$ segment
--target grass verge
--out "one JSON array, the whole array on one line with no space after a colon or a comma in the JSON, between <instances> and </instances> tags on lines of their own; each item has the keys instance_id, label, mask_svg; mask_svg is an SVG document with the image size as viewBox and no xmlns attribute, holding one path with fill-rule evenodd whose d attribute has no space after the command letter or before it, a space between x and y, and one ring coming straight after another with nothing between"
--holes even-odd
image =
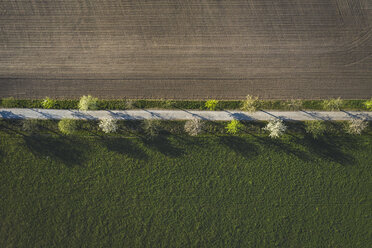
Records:
<instances>
[{"instance_id":1,"label":"grass verge","mask_svg":"<svg viewBox=\"0 0 372 248\"><path fill-rule=\"evenodd\" d=\"M202 101L192 100L188 101L180 100L140 100L98 100L98 109L105 110L145 109L185 109L204 110L206 109L205 105L206 101ZM25 100L8 98L6 99L2 99L0 103L0 107L7 108L42 108L42 100ZM291 101L285 100L260 100L260 109L275 110L294 110L291 106ZM343 100L342 109L347 110L368 110L365 104L366 100ZM219 101L216 110L240 110L243 101ZM78 100L56 100L54 109L78 109ZM322 100L302 100L302 109L311 110L324 110Z\"/></svg>"}]
</instances>

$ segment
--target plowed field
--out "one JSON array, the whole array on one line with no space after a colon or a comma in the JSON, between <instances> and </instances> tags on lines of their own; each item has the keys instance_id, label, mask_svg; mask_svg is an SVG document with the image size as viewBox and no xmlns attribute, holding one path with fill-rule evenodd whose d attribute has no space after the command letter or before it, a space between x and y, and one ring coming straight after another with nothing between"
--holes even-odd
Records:
<instances>
[{"instance_id":1,"label":"plowed field","mask_svg":"<svg viewBox=\"0 0 372 248\"><path fill-rule=\"evenodd\" d=\"M313 99L329 97L358 98L369 98L372 94L372 2L367 0L234 0L227 1L207 0L187 0L183 1L163 0L52 0L46 1L24 0L1 0L0 5L0 97L35 98L46 97L75 98L87 93L103 98L156 98L197 99L205 98L234 99L244 98L248 94L258 95L263 98L279 99L284 98L302 98Z\"/></svg>"}]
</instances>

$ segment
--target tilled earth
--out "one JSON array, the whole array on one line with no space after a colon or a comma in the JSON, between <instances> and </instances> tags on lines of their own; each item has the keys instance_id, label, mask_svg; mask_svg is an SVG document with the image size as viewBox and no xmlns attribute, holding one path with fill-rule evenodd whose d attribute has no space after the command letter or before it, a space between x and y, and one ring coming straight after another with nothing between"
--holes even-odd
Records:
<instances>
[{"instance_id":1,"label":"tilled earth","mask_svg":"<svg viewBox=\"0 0 372 248\"><path fill-rule=\"evenodd\" d=\"M211 98L224 99L240 99L249 94L271 99L294 98L314 99L340 96L344 98L369 98L372 94L372 1L368 0L196 0L175 1L171 0L50 0L46 1L26 0L1 0L0 5L0 97L33 98L53 97L62 98L75 98L87 93L102 98L154 98L199 99Z\"/></svg>"}]
</instances>

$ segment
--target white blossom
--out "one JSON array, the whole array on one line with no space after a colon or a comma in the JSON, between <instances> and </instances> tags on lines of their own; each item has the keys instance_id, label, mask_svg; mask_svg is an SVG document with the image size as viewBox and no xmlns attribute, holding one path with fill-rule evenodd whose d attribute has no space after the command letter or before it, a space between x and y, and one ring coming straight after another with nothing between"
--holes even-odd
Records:
<instances>
[{"instance_id":1,"label":"white blossom","mask_svg":"<svg viewBox=\"0 0 372 248\"><path fill-rule=\"evenodd\" d=\"M275 120L268 121L270 122L263 129L270 132L269 135L272 138L277 138L279 137L286 131L287 127L283 122L283 121L279 119L275 119Z\"/></svg>"},{"instance_id":2,"label":"white blossom","mask_svg":"<svg viewBox=\"0 0 372 248\"><path fill-rule=\"evenodd\" d=\"M101 128L103 132L107 133L111 133L116 132L118 127L117 124L117 120L115 120L110 118L100 119L99 127Z\"/></svg>"}]
</instances>

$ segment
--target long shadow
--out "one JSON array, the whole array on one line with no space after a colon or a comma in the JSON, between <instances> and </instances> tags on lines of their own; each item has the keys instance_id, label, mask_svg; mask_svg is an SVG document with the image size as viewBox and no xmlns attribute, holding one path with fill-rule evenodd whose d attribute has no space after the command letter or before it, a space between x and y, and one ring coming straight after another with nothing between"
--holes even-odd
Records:
<instances>
[{"instance_id":1,"label":"long shadow","mask_svg":"<svg viewBox=\"0 0 372 248\"><path fill-rule=\"evenodd\" d=\"M275 119L279 119L285 121L293 121L293 119L288 118L284 116L278 116L271 114L271 113L264 110L259 110L262 112L263 112L268 115L275 118Z\"/></svg>"},{"instance_id":2,"label":"long shadow","mask_svg":"<svg viewBox=\"0 0 372 248\"><path fill-rule=\"evenodd\" d=\"M372 119L371 115L363 113L359 113L355 114L348 112L344 110L340 110L340 111L345 113L350 117L354 119L361 119L368 120L372 120Z\"/></svg>"},{"instance_id":3,"label":"long shadow","mask_svg":"<svg viewBox=\"0 0 372 248\"><path fill-rule=\"evenodd\" d=\"M110 115L111 116L114 118L122 120L136 120L140 118L138 117L133 116L123 113L115 112L108 110L107 111Z\"/></svg>"},{"instance_id":4,"label":"long shadow","mask_svg":"<svg viewBox=\"0 0 372 248\"><path fill-rule=\"evenodd\" d=\"M146 109L142 109L143 111L149 113L150 114L152 118L157 119L162 119L160 120L164 119L161 115L153 112Z\"/></svg>"},{"instance_id":5,"label":"long shadow","mask_svg":"<svg viewBox=\"0 0 372 248\"><path fill-rule=\"evenodd\" d=\"M54 159L63 163L69 167L77 166L81 166L85 160L84 151L87 146L76 140L69 140L68 138L61 136L57 137L53 136L31 135L29 136L24 136L25 144L30 151L36 156L43 158L48 158Z\"/></svg>"},{"instance_id":6,"label":"long shadow","mask_svg":"<svg viewBox=\"0 0 372 248\"><path fill-rule=\"evenodd\" d=\"M41 111L39 111L36 109L29 109L41 115L46 119L58 119L59 116L51 114L46 113Z\"/></svg>"},{"instance_id":7,"label":"long shadow","mask_svg":"<svg viewBox=\"0 0 372 248\"><path fill-rule=\"evenodd\" d=\"M263 133L264 131L262 130L265 126L266 125L265 122L261 121L241 121L241 123L244 127L242 131L245 133L253 134L254 133Z\"/></svg>"},{"instance_id":8,"label":"long shadow","mask_svg":"<svg viewBox=\"0 0 372 248\"><path fill-rule=\"evenodd\" d=\"M98 119L93 116L87 113L82 112L78 111L74 111L70 110L72 116L73 116L79 119L95 120Z\"/></svg>"},{"instance_id":9,"label":"long shadow","mask_svg":"<svg viewBox=\"0 0 372 248\"><path fill-rule=\"evenodd\" d=\"M220 144L222 144L228 147L242 156L246 158L251 158L256 156L259 154L259 150L255 144L251 143L244 139L240 137L236 136L218 136Z\"/></svg>"},{"instance_id":10,"label":"long shadow","mask_svg":"<svg viewBox=\"0 0 372 248\"><path fill-rule=\"evenodd\" d=\"M202 147L203 145L200 141L200 137L193 137L186 135L175 135L173 134L172 136L177 142L182 144L183 145L187 146Z\"/></svg>"},{"instance_id":11,"label":"long shadow","mask_svg":"<svg viewBox=\"0 0 372 248\"><path fill-rule=\"evenodd\" d=\"M23 119L25 118L24 115L19 115L15 114L10 111L0 111L0 117L4 119Z\"/></svg>"},{"instance_id":12,"label":"long shadow","mask_svg":"<svg viewBox=\"0 0 372 248\"><path fill-rule=\"evenodd\" d=\"M284 124L286 125L288 129L287 134L291 134L292 132L301 133L306 133L305 126L304 122L300 121L288 121Z\"/></svg>"},{"instance_id":13,"label":"long shadow","mask_svg":"<svg viewBox=\"0 0 372 248\"><path fill-rule=\"evenodd\" d=\"M133 142L130 139L126 138L106 138L108 137L101 139L101 142L106 146L108 150L115 152L119 154L126 155L133 158L140 160L146 160L148 159L148 155L140 148Z\"/></svg>"},{"instance_id":14,"label":"long shadow","mask_svg":"<svg viewBox=\"0 0 372 248\"><path fill-rule=\"evenodd\" d=\"M306 135L303 139L300 139L297 141L307 148L312 155L338 163L342 165L354 165L355 161L354 157L342 151L341 146L347 147L347 150L357 149L356 144L351 137L341 136L322 136L317 139L313 139L310 135Z\"/></svg>"},{"instance_id":15,"label":"long shadow","mask_svg":"<svg viewBox=\"0 0 372 248\"><path fill-rule=\"evenodd\" d=\"M228 113L232 118L237 120L244 121L252 121L256 120L256 119L243 113L231 113L230 111L224 110L224 112Z\"/></svg>"},{"instance_id":16,"label":"long shadow","mask_svg":"<svg viewBox=\"0 0 372 248\"><path fill-rule=\"evenodd\" d=\"M308 115L314 119L315 120L322 120L327 121L332 119L328 116L322 116L318 114L313 112L309 112L304 110L299 110L302 112Z\"/></svg>"},{"instance_id":17,"label":"long shadow","mask_svg":"<svg viewBox=\"0 0 372 248\"><path fill-rule=\"evenodd\" d=\"M280 118L279 117L268 112L264 110L260 109L259 111L263 112L268 115L270 115L270 116L275 118L276 119Z\"/></svg>"},{"instance_id":18,"label":"long shadow","mask_svg":"<svg viewBox=\"0 0 372 248\"><path fill-rule=\"evenodd\" d=\"M5 156L5 154L3 150L1 148L1 139L0 141L0 161L2 161Z\"/></svg>"},{"instance_id":19,"label":"long shadow","mask_svg":"<svg viewBox=\"0 0 372 248\"><path fill-rule=\"evenodd\" d=\"M8 120L12 125L8 125L9 123L9 122L7 123L1 123L0 125L0 129L8 134L17 134L22 136L26 136L24 134L15 128L13 128L13 125L16 126L17 125L16 122L18 121L14 120Z\"/></svg>"},{"instance_id":20,"label":"long shadow","mask_svg":"<svg viewBox=\"0 0 372 248\"><path fill-rule=\"evenodd\" d=\"M192 115L193 118L204 120L208 120L208 119L202 116L191 112L185 109L178 107L174 107L191 115Z\"/></svg>"},{"instance_id":21,"label":"long shadow","mask_svg":"<svg viewBox=\"0 0 372 248\"><path fill-rule=\"evenodd\" d=\"M184 153L183 149L180 148L171 143L168 137L168 135L161 134L156 137L150 139L146 137L142 137L142 141L145 145L151 149L156 150L166 156L173 157L178 157L183 155Z\"/></svg>"},{"instance_id":22,"label":"long shadow","mask_svg":"<svg viewBox=\"0 0 372 248\"><path fill-rule=\"evenodd\" d=\"M128 121L122 122L119 124L119 128L135 136L141 137L140 136L140 134L144 131L143 128L143 122L139 120L132 120Z\"/></svg>"},{"instance_id":23,"label":"long shadow","mask_svg":"<svg viewBox=\"0 0 372 248\"><path fill-rule=\"evenodd\" d=\"M307 152L303 151L300 150L287 143L282 141L279 139L275 139L268 137L261 137L255 136L257 141L265 148L263 149L273 149L277 151L282 151L288 154L291 154L304 161L313 161L314 158Z\"/></svg>"}]
</instances>

